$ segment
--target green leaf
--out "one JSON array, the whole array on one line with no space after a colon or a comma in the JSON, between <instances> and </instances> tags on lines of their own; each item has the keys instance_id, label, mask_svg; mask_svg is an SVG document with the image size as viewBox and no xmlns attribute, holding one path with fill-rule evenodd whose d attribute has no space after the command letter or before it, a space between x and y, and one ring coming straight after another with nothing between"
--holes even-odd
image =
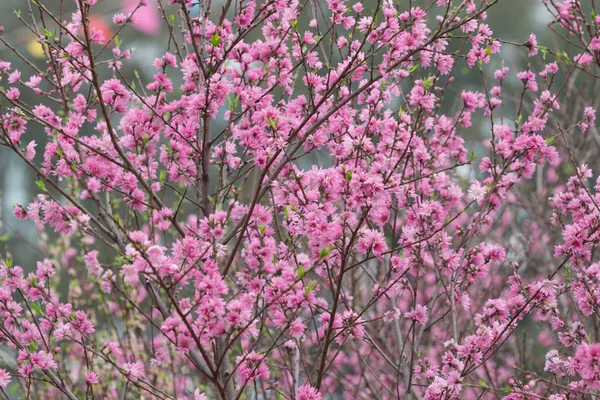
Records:
<instances>
[{"instance_id":1,"label":"green leaf","mask_svg":"<svg viewBox=\"0 0 600 400\"><path fill-rule=\"evenodd\" d=\"M348 171L350 172L346 172L345 175L345 179L349 181L351 180L353 175L352 172Z\"/></svg>"},{"instance_id":2,"label":"green leaf","mask_svg":"<svg viewBox=\"0 0 600 400\"><path fill-rule=\"evenodd\" d=\"M433 77L428 77L428 78L422 81L423 88L426 89L427 89L432 86L433 82Z\"/></svg>"},{"instance_id":3,"label":"green leaf","mask_svg":"<svg viewBox=\"0 0 600 400\"><path fill-rule=\"evenodd\" d=\"M479 385L483 388L487 389L489 388L487 384L481 379L479 379Z\"/></svg>"},{"instance_id":4,"label":"green leaf","mask_svg":"<svg viewBox=\"0 0 600 400\"><path fill-rule=\"evenodd\" d=\"M39 190L44 191L46 190L44 182L42 180L38 180L35 182Z\"/></svg>"},{"instance_id":5,"label":"green leaf","mask_svg":"<svg viewBox=\"0 0 600 400\"><path fill-rule=\"evenodd\" d=\"M313 291L316 287L317 285L316 281L312 281L306 286L305 293L308 294Z\"/></svg>"},{"instance_id":6,"label":"green leaf","mask_svg":"<svg viewBox=\"0 0 600 400\"><path fill-rule=\"evenodd\" d=\"M297 271L298 278L301 279L303 278L305 274L305 270L303 265L299 265Z\"/></svg>"},{"instance_id":7,"label":"green leaf","mask_svg":"<svg viewBox=\"0 0 600 400\"><path fill-rule=\"evenodd\" d=\"M221 39L218 31L217 30L210 40L211 43L213 47L217 47L220 43Z\"/></svg>"},{"instance_id":8,"label":"green leaf","mask_svg":"<svg viewBox=\"0 0 600 400\"><path fill-rule=\"evenodd\" d=\"M227 101L229 106L229 108L232 112L237 107L239 100L239 94L232 98L229 94L227 97Z\"/></svg>"},{"instance_id":9,"label":"green leaf","mask_svg":"<svg viewBox=\"0 0 600 400\"><path fill-rule=\"evenodd\" d=\"M519 115L516 121L515 122L516 124L520 124L520 123L522 120L522 115Z\"/></svg>"},{"instance_id":10,"label":"green leaf","mask_svg":"<svg viewBox=\"0 0 600 400\"><path fill-rule=\"evenodd\" d=\"M37 350L38 346L38 342L36 341L31 341L29 345L29 351L31 352L35 352Z\"/></svg>"},{"instance_id":11,"label":"green leaf","mask_svg":"<svg viewBox=\"0 0 600 400\"><path fill-rule=\"evenodd\" d=\"M44 34L44 36L53 40L55 40L55 34L47 29L42 27L42 30Z\"/></svg>"},{"instance_id":12,"label":"green leaf","mask_svg":"<svg viewBox=\"0 0 600 400\"><path fill-rule=\"evenodd\" d=\"M37 302L32 303L31 307L34 312L39 315L42 315L43 313L43 311L39 302L35 301Z\"/></svg>"},{"instance_id":13,"label":"green leaf","mask_svg":"<svg viewBox=\"0 0 600 400\"><path fill-rule=\"evenodd\" d=\"M542 53L542 54L544 58L546 57L548 50L549 49L545 46L539 45L535 47Z\"/></svg>"},{"instance_id":14,"label":"green leaf","mask_svg":"<svg viewBox=\"0 0 600 400\"><path fill-rule=\"evenodd\" d=\"M175 17L172 13L170 16L169 14L169 22L170 24L174 24L175 20Z\"/></svg>"},{"instance_id":15,"label":"green leaf","mask_svg":"<svg viewBox=\"0 0 600 400\"><path fill-rule=\"evenodd\" d=\"M546 139L546 144L547 146L551 146L553 143L555 139L554 137L551 137Z\"/></svg>"},{"instance_id":16,"label":"green leaf","mask_svg":"<svg viewBox=\"0 0 600 400\"><path fill-rule=\"evenodd\" d=\"M270 117L269 117L267 121L270 127L275 130L276 128L277 130L277 124L279 120L279 117L277 117L274 119Z\"/></svg>"},{"instance_id":17,"label":"green leaf","mask_svg":"<svg viewBox=\"0 0 600 400\"><path fill-rule=\"evenodd\" d=\"M476 154L473 150L470 154L470 161L473 162L471 161L475 160L476 156Z\"/></svg>"},{"instance_id":18,"label":"green leaf","mask_svg":"<svg viewBox=\"0 0 600 400\"><path fill-rule=\"evenodd\" d=\"M325 248L324 248L320 251L319 258L322 259L326 257L331 251L333 248L333 246L329 246Z\"/></svg>"}]
</instances>

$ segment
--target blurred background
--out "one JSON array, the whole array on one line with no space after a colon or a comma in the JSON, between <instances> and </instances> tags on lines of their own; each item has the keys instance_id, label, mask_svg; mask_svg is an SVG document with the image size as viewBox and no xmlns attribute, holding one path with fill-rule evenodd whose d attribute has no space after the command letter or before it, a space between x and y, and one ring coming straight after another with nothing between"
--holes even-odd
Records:
<instances>
[{"instance_id":1,"label":"blurred background","mask_svg":"<svg viewBox=\"0 0 600 400\"><path fill-rule=\"evenodd\" d=\"M13 207L17 201L25 205L37 194L35 174L16 156L8 149L0 147L0 248L3 257L8 251L14 262L28 270L34 268L35 262L43 258L47 249L40 249L37 232L32 223L17 221L12 214ZM488 23L496 36L506 40L524 43L532 32L537 35L539 43L554 48L551 32L546 26L551 17L538 0L500 0L488 17ZM134 70L138 71L142 82L148 82L154 73L152 62L164 50L168 32L161 25L161 16L154 6L156 0L147 0L149 6L137 12L137 22L134 26L125 28L119 35L123 42L121 49L134 49L132 58L123 68L130 75ZM19 9L24 20L28 20L28 0L0 0L0 26L4 27L3 38L29 59L33 61L42 69L46 68L43 52L35 36L17 17ZM117 27L112 22L112 17L115 13L131 11L139 0L100 0L93 8L92 24L105 32L105 36L111 37ZM522 51L515 51L513 46L504 45L503 52L504 63L514 71L525 69L528 61ZM27 80L33 71L7 47L0 42L0 59L12 63L13 68L23 71L22 79ZM46 135L39 127L30 124L26 134L27 140L35 139L38 144L37 151L39 160L45 147ZM457 69L457 76L464 80L466 90L469 85L479 86L479 73L473 74L464 64ZM489 126L482 122L471 132L472 138L489 137ZM30 104L38 104L43 101L29 91L22 90L21 99ZM63 0L65 20L76 9L74 0ZM57 10L60 0L47 0L42 2L49 8ZM221 9L223 0L213 0L212 4L216 12ZM499 65L486 66L486 74L491 75ZM475 150L480 145L475 139L470 146ZM370 0L363 0L364 5L368 8ZM215 129L221 122L217 120Z\"/></svg>"}]
</instances>

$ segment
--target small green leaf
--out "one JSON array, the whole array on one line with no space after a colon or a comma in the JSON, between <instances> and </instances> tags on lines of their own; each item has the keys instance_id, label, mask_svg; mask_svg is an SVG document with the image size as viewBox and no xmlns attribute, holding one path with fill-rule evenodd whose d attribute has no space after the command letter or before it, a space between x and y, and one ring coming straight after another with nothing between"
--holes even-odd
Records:
<instances>
[{"instance_id":1,"label":"small green leaf","mask_svg":"<svg viewBox=\"0 0 600 400\"><path fill-rule=\"evenodd\" d=\"M170 16L169 14L169 22L170 24L174 24L175 20L175 17L172 13Z\"/></svg>"},{"instance_id":2,"label":"small green leaf","mask_svg":"<svg viewBox=\"0 0 600 400\"><path fill-rule=\"evenodd\" d=\"M322 259L326 257L331 251L333 248L333 246L329 246L325 248L324 248L320 251L319 258Z\"/></svg>"},{"instance_id":3,"label":"small green leaf","mask_svg":"<svg viewBox=\"0 0 600 400\"><path fill-rule=\"evenodd\" d=\"M479 379L479 384L482 388L487 389L489 388L487 384L481 379Z\"/></svg>"},{"instance_id":4,"label":"small green leaf","mask_svg":"<svg viewBox=\"0 0 600 400\"><path fill-rule=\"evenodd\" d=\"M54 40L55 40L55 36L54 33L45 28L42 28L42 31L46 37L51 39Z\"/></svg>"},{"instance_id":5,"label":"small green leaf","mask_svg":"<svg viewBox=\"0 0 600 400\"><path fill-rule=\"evenodd\" d=\"M215 47L219 46L221 39L218 31L217 30L210 40L211 43L213 47Z\"/></svg>"},{"instance_id":6,"label":"small green leaf","mask_svg":"<svg viewBox=\"0 0 600 400\"><path fill-rule=\"evenodd\" d=\"M427 89L431 87L433 83L433 77L428 77L428 78L422 81L422 85L424 89Z\"/></svg>"},{"instance_id":7,"label":"small green leaf","mask_svg":"<svg viewBox=\"0 0 600 400\"><path fill-rule=\"evenodd\" d=\"M553 143L555 139L554 137L551 137L546 139L546 144L547 146L551 146Z\"/></svg>"},{"instance_id":8,"label":"small green leaf","mask_svg":"<svg viewBox=\"0 0 600 400\"><path fill-rule=\"evenodd\" d=\"M274 119L270 117L269 117L267 121L269 125L272 129L277 129L277 124L279 120L279 117L277 117Z\"/></svg>"},{"instance_id":9,"label":"small green leaf","mask_svg":"<svg viewBox=\"0 0 600 400\"><path fill-rule=\"evenodd\" d=\"M227 96L227 100L229 107L229 108L232 112L237 107L239 100L239 94L232 98L229 94L229 96Z\"/></svg>"},{"instance_id":10,"label":"small green leaf","mask_svg":"<svg viewBox=\"0 0 600 400\"><path fill-rule=\"evenodd\" d=\"M31 352L35 352L37 350L38 346L38 342L36 341L31 341L29 345L29 351Z\"/></svg>"},{"instance_id":11,"label":"small green leaf","mask_svg":"<svg viewBox=\"0 0 600 400\"><path fill-rule=\"evenodd\" d=\"M44 191L46 190L44 182L42 180L38 180L37 179L36 184L39 190Z\"/></svg>"},{"instance_id":12,"label":"small green leaf","mask_svg":"<svg viewBox=\"0 0 600 400\"><path fill-rule=\"evenodd\" d=\"M39 315L42 315L43 313L43 311L39 302L35 301L37 302L32 303L31 307L34 312Z\"/></svg>"},{"instance_id":13,"label":"small green leaf","mask_svg":"<svg viewBox=\"0 0 600 400\"><path fill-rule=\"evenodd\" d=\"M305 274L305 270L303 265L299 265L297 271L298 278L301 279L303 278Z\"/></svg>"},{"instance_id":14,"label":"small green leaf","mask_svg":"<svg viewBox=\"0 0 600 400\"><path fill-rule=\"evenodd\" d=\"M316 287L317 285L316 281L312 281L306 286L305 293L308 294L313 291Z\"/></svg>"}]
</instances>

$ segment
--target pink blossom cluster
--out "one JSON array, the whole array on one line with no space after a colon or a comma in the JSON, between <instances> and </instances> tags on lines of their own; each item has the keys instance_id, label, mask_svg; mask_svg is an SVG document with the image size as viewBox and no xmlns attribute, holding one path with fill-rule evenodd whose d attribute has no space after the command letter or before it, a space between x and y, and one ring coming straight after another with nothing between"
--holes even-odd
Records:
<instances>
[{"instance_id":1,"label":"pink blossom cluster","mask_svg":"<svg viewBox=\"0 0 600 400\"><path fill-rule=\"evenodd\" d=\"M90 14L103 8L102 1L71 0L76 11L63 21L39 0L31 4L39 14L34 25L48 63L29 62L20 70L15 60L0 61L0 141L37 174L37 197L27 204L14 204L14 215L44 233L40 243L49 253L29 274L8 257L0 258L0 345L14 360L0 364L0 386L33 398L273 399L320 400L331 398L390 399L586 399L600 396L600 257L600 181L569 144L595 133L595 106L586 103L575 115L564 115L579 79L597 80L600 67L600 17L587 17L579 0L541 0L554 18L550 26L563 41L579 47L576 55L539 45L534 33L515 44L496 37L486 20L499 0L438 0L422 6L412 2L329 0L322 2L290 0L226 1L219 11L208 2L187 0L141 2L133 12L112 17L117 32L128 29L140 7L157 7L164 19L165 47L148 77L132 72L131 47L90 24ZM501 46L514 46L526 62L518 68L502 65ZM468 88L461 80L460 68L476 76L480 85ZM524 348L527 332L534 332L537 349ZM539 201L527 201L523 193L535 192ZM529 249L515 245L525 235ZM35 126L46 136L33 137ZM548 256L538 263L535 254Z\"/></svg>"}]
</instances>

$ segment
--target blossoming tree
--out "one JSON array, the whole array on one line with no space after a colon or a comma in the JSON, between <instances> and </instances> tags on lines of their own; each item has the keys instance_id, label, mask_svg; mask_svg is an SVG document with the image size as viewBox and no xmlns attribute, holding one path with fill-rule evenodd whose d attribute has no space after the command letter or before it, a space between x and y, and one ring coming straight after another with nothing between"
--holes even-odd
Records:
<instances>
[{"instance_id":1,"label":"blossoming tree","mask_svg":"<svg viewBox=\"0 0 600 400\"><path fill-rule=\"evenodd\" d=\"M572 138L595 129L595 110L590 103L573 115L559 112L574 101L571 88L583 79L593 83L600 73L600 19L577 0L544 0L559 39L578 49L576 56L538 45L535 35L514 44L495 37L485 20L500 0L374 1L255 0L173 0L141 1L130 14L114 14L115 32L110 38L90 24L90 13L104 5L98 0L64 0L77 10L66 16L49 0L30 0L28 12L16 16L37 35L46 55L46 65L28 60L1 35L0 41L28 66L22 71L1 60L0 144L13 150L37 175L38 196L28 205L15 204L14 215L54 234L59 252L23 269L6 257L0 259L0 345L11 356L0 363L0 387L7 398L17 391L27 398L262 399L591 399L600 396L600 269L596 247L600 245L600 180L591 184L592 171L580 161ZM165 50L153 63L155 76L147 81L127 69L131 51L118 37L142 7L158 7L168 39ZM545 261L526 270L520 263L526 251L514 246L515 225L526 208L518 194L534 183L539 202L550 202L553 212L525 212L529 221L521 225ZM526 70L490 69L490 61L500 59L500 46L513 46L532 62ZM546 364L525 362L535 354L519 345L522 331L538 332ZM456 68L469 68L479 79L479 87L466 91ZM33 138L27 128L40 125L48 137ZM33 90L39 101L28 105L20 92ZM473 138L473 118L486 138ZM67 294L60 286L65 273L71 281ZM520 88L512 93L507 79L518 79ZM559 171L559 165L571 166L571 178ZM479 140L485 153L470 151ZM543 227L563 233L549 237Z\"/></svg>"}]
</instances>

